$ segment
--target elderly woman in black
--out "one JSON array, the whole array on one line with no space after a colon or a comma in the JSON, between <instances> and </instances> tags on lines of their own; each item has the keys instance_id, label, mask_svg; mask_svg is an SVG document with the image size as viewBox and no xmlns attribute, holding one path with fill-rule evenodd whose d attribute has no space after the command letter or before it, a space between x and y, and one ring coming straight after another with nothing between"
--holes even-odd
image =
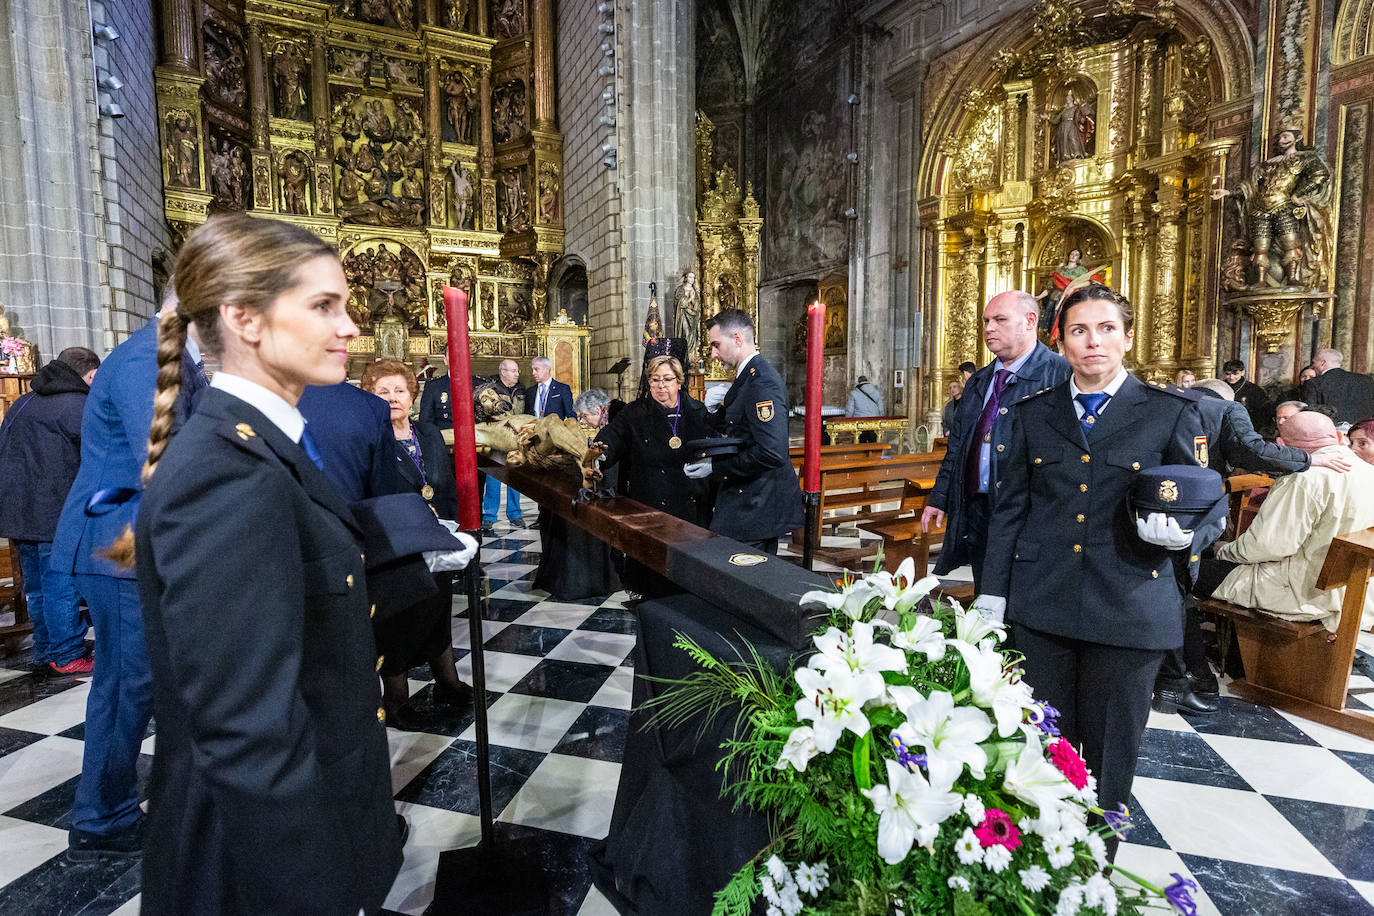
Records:
<instances>
[{"instance_id":1,"label":"elderly woman in black","mask_svg":"<svg viewBox=\"0 0 1374 916\"><path fill-rule=\"evenodd\" d=\"M384 619L379 615L373 622L389 726L410 731L423 724L409 701L407 670L426 661L435 680L432 697L436 703L462 708L471 704L472 690L458 678L452 645L452 573L436 573L439 593ZM415 375L405 363L394 359L380 359L364 368L360 387L386 400L390 409L398 477L412 490L421 494L439 518L455 520L457 510L457 491L454 467L439 427L430 423L410 420L410 411L419 386Z\"/></svg>"},{"instance_id":2,"label":"elderly woman in black","mask_svg":"<svg viewBox=\"0 0 1374 916\"><path fill-rule=\"evenodd\" d=\"M1057 317L1064 353L1073 373L1065 382L1022 399L1012 409L1012 430L991 522L983 594L974 605L996 617L1006 610L1015 647L1024 654L1025 677L1037 696L1060 711L1059 727L1097 776L1099 803L1108 811L1129 800L1139 745L1149 715L1153 683L1165 652L1182 644L1184 585L1175 577L1186 570L1192 539L1160 514L1138 523L1129 507L1129 491L1138 471L1168 464L1206 464L1202 425L1193 399L1171 386L1147 385L1127 373L1122 359L1133 338L1130 302L1099 283L1067 296Z\"/></svg>"},{"instance_id":3,"label":"elderly woman in black","mask_svg":"<svg viewBox=\"0 0 1374 916\"><path fill-rule=\"evenodd\" d=\"M604 451L603 465L609 467L628 459L628 473L622 476L624 496L703 527L710 525L709 495L705 482L687 478L683 471L687 441L707 436L707 413L704 405L682 391L685 380L681 364L673 357L661 356L650 359L644 371L648 380L648 395L629 404L594 438ZM662 593L672 587L628 560L625 576L629 586L646 595Z\"/></svg>"}]
</instances>

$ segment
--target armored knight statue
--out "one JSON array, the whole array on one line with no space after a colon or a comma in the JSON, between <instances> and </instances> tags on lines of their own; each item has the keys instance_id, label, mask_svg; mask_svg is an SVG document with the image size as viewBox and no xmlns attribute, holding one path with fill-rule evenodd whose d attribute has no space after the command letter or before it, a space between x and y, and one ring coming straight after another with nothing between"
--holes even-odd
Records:
<instances>
[{"instance_id":1,"label":"armored knight statue","mask_svg":"<svg viewBox=\"0 0 1374 916\"><path fill-rule=\"evenodd\" d=\"M1276 136L1278 154L1265 160L1235 190L1219 189L1212 191L1212 199L1233 198L1239 207L1255 273L1253 287L1284 287L1312 289L1323 284L1331 267L1330 207L1332 194L1331 172L1318 153L1299 147L1300 129L1286 125Z\"/></svg>"}]
</instances>

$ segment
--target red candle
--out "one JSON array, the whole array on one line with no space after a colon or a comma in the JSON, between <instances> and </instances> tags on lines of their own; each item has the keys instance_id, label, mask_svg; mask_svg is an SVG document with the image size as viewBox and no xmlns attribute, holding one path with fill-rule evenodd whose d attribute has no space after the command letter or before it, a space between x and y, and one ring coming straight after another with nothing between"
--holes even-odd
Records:
<instances>
[{"instance_id":1,"label":"red candle","mask_svg":"<svg viewBox=\"0 0 1374 916\"><path fill-rule=\"evenodd\" d=\"M803 489L809 492L820 492L820 452L822 420L822 361L824 340L825 305L817 299L808 308L808 341L804 431L804 462Z\"/></svg>"},{"instance_id":2,"label":"red candle","mask_svg":"<svg viewBox=\"0 0 1374 916\"><path fill-rule=\"evenodd\" d=\"M449 378L454 438L454 454L458 499L458 522L461 529L475 532L480 526L480 515L475 443L475 423L471 374L467 294L458 287L443 286L443 294L448 335Z\"/></svg>"}]
</instances>

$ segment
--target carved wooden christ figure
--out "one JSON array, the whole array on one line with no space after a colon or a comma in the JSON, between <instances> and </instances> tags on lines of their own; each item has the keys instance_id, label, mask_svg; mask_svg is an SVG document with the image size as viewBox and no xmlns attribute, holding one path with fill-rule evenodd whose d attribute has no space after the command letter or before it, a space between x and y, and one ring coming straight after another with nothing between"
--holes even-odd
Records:
<instances>
[{"instance_id":1,"label":"carved wooden christ figure","mask_svg":"<svg viewBox=\"0 0 1374 916\"><path fill-rule=\"evenodd\" d=\"M505 231L519 231L527 227L529 222L528 212L527 193L519 170L512 169L501 173L502 196L502 214Z\"/></svg>"},{"instance_id":2,"label":"carved wooden christ figure","mask_svg":"<svg viewBox=\"0 0 1374 916\"><path fill-rule=\"evenodd\" d=\"M460 161L455 161L450 168L453 179L453 194L456 228L461 229L472 229L473 216L472 205L474 189L468 174Z\"/></svg>"},{"instance_id":3,"label":"carved wooden christ figure","mask_svg":"<svg viewBox=\"0 0 1374 916\"><path fill-rule=\"evenodd\" d=\"M456 70L448 79L444 87L446 119L453 132L454 142L466 144L471 143L472 116L476 106L476 95L467 76Z\"/></svg>"},{"instance_id":4,"label":"carved wooden christ figure","mask_svg":"<svg viewBox=\"0 0 1374 916\"><path fill-rule=\"evenodd\" d=\"M279 49L273 62L273 75L275 92L276 114L281 118L299 119L307 100L305 82L307 66L302 53L297 45L287 41Z\"/></svg>"}]
</instances>

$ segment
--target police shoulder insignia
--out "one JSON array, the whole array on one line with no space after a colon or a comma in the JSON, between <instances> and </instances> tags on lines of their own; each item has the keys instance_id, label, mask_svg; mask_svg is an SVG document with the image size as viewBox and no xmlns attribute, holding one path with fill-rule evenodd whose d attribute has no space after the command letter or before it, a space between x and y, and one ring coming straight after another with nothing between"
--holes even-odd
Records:
<instances>
[{"instance_id":1,"label":"police shoulder insignia","mask_svg":"<svg viewBox=\"0 0 1374 916\"><path fill-rule=\"evenodd\" d=\"M1163 502L1169 503L1177 501L1179 497L1178 484L1172 480L1166 479L1160 482L1158 497Z\"/></svg>"},{"instance_id":2,"label":"police shoulder insignia","mask_svg":"<svg viewBox=\"0 0 1374 916\"><path fill-rule=\"evenodd\" d=\"M1193 442L1194 452L1195 458L1200 466L1205 468L1209 466L1209 460L1208 445L1206 436L1195 436Z\"/></svg>"},{"instance_id":3,"label":"police shoulder insignia","mask_svg":"<svg viewBox=\"0 0 1374 916\"><path fill-rule=\"evenodd\" d=\"M449 400L449 392L440 391L440 402L446 404Z\"/></svg>"},{"instance_id":4,"label":"police shoulder insignia","mask_svg":"<svg viewBox=\"0 0 1374 916\"><path fill-rule=\"evenodd\" d=\"M771 400L756 403L756 411L758 418L761 422L768 422L772 420L774 416L774 402Z\"/></svg>"},{"instance_id":5,"label":"police shoulder insignia","mask_svg":"<svg viewBox=\"0 0 1374 916\"><path fill-rule=\"evenodd\" d=\"M235 432L240 439L246 441L251 438L256 436L256 433L248 423L238 423L235 428Z\"/></svg>"}]
</instances>

